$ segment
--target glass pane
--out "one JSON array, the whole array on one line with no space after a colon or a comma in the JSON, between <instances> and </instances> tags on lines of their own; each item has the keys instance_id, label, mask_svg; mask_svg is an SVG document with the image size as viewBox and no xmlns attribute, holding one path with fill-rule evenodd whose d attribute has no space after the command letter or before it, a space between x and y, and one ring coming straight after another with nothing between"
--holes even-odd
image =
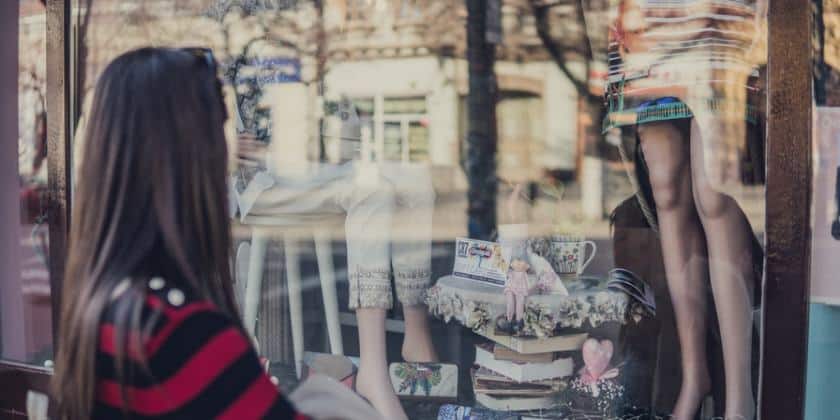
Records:
<instances>
[{"instance_id":1,"label":"glass pane","mask_svg":"<svg viewBox=\"0 0 840 420\"><path fill-rule=\"evenodd\" d=\"M402 160L403 148L404 138L403 140L402 124L399 122L385 122L384 127L384 154L383 156L385 160L394 160L398 161Z\"/></svg>"},{"instance_id":2,"label":"glass pane","mask_svg":"<svg viewBox=\"0 0 840 420\"><path fill-rule=\"evenodd\" d=\"M408 136L409 158L410 162L426 162L429 160L428 137L429 130L425 121L417 122L413 121L409 123L408 130Z\"/></svg>"},{"instance_id":3,"label":"glass pane","mask_svg":"<svg viewBox=\"0 0 840 420\"><path fill-rule=\"evenodd\" d=\"M814 170L812 250L811 269L811 296L809 322L808 360L805 419L812 420L832 417L836 401L835 393L829 391L840 385L834 374L840 367L840 290L836 274L838 249L840 251L840 219L837 214L840 207L840 101L840 52L838 48L840 40L840 5L833 1L815 0L812 2L814 13L814 103L815 123L813 137Z\"/></svg>"},{"instance_id":4,"label":"glass pane","mask_svg":"<svg viewBox=\"0 0 840 420\"><path fill-rule=\"evenodd\" d=\"M21 0L19 4L18 35L18 57L3 57L6 62L17 62L17 111L15 119L2 127L4 139L17 137L18 142L4 142L0 166L3 172L2 181L4 220L11 221L2 230L0 261L2 272L0 276L0 358L42 366L52 359L52 323L48 257L49 253L47 210L46 204L47 196L46 69L46 30L44 5L38 0Z\"/></svg>"},{"instance_id":5,"label":"glass pane","mask_svg":"<svg viewBox=\"0 0 840 420\"><path fill-rule=\"evenodd\" d=\"M426 112L426 99L422 97L417 98L385 98L384 103L384 114L422 114Z\"/></svg>"},{"instance_id":6,"label":"glass pane","mask_svg":"<svg viewBox=\"0 0 840 420\"><path fill-rule=\"evenodd\" d=\"M218 59L228 101L236 278L243 318L284 387L295 387L304 371L324 371L325 352L352 356L345 374L351 375L361 366L396 392L421 399L402 401L402 409L412 419L436 419L443 404L424 395L444 396L456 405L551 416L693 415L704 405L707 414L752 417L757 374L757 352L764 227L764 70L766 66L765 5L751 0L600 0L584 2L458 1L361 1L291 2L207 0L76 0L77 71L82 122L91 89L105 65L119 54L140 46L208 46ZM246 145L256 149L257 166L237 158ZM387 365L383 363L440 361L445 365ZM528 372L519 372L517 362L532 363ZM402 416L380 406L390 419Z\"/></svg>"}]
</instances>

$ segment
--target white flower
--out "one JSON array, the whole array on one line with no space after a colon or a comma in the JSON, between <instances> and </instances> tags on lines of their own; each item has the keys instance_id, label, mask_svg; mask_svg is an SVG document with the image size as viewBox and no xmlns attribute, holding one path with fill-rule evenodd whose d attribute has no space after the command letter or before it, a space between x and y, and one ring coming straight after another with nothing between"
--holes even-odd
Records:
<instances>
[{"instance_id":1,"label":"white flower","mask_svg":"<svg viewBox=\"0 0 840 420\"><path fill-rule=\"evenodd\" d=\"M482 332L489 322L490 318L486 305L472 301L468 301L466 305L465 316L465 326L466 326L476 332Z\"/></svg>"}]
</instances>

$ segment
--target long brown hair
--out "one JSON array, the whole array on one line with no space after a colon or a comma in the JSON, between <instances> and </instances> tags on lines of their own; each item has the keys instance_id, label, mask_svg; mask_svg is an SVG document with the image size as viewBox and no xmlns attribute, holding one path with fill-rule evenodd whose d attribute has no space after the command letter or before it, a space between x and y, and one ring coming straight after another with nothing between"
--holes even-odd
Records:
<instances>
[{"instance_id":1,"label":"long brown hair","mask_svg":"<svg viewBox=\"0 0 840 420\"><path fill-rule=\"evenodd\" d=\"M169 282L213 303L240 323L231 286L230 251L231 243L226 180L227 151L223 128L226 115L219 82L213 62L185 50L145 48L123 54L108 65L98 82L84 137L82 160L76 179L67 268L65 273L59 342L53 388L63 419L88 419L92 415L96 386L95 367L100 323L118 284L129 278L128 299L130 308L121 308L114 320L117 331L117 369L125 384L125 373L120 370L126 353L124 343L129 331L149 331L149 325L142 325L140 316L147 278L163 275Z\"/></svg>"}]
</instances>

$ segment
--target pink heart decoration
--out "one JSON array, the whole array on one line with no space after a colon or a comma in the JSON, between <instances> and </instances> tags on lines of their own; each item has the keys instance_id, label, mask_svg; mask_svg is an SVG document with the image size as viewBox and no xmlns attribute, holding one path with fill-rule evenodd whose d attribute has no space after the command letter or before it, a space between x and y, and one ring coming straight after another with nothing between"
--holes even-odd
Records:
<instances>
[{"instance_id":1,"label":"pink heart decoration","mask_svg":"<svg viewBox=\"0 0 840 420\"><path fill-rule=\"evenodd\" d=\"M603 340L601 341L591 338L586 340L583 346L582 351L583 358L586 370L592 379L597 380L607 369L612 358L614 349L613 344L610 340Z\"/></svg>"}]
</instances>

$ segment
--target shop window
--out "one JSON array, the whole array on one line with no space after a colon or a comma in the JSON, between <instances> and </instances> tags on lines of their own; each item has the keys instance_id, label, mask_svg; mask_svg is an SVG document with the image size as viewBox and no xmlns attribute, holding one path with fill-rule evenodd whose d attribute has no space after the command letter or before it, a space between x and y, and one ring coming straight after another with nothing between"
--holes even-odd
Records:
<instances>
[{"instance_id":1,"label":"shop window","mask_svg":"<svg viewBox=\"0 0 840 420\"><path fill-rule=\"evenodd\" d=\"M471 25L485 22L486 1L446 2L452 13L435 13L435 33L396 35L389 28L357 29L391 22L369 18L371 11L396 11L401 18L420 16L439 2L370 1L320 2L359 25L352 38L340 29L319 27L318 10L307 3L281 12L271 7L225 8L226 0L180 1L176 17L155 10L172 10L165 1L143 2L144 19L132 19L116 11L136 1L95 2L74 24L75 103L79 110L107 62L140 45L208 46L218 59L230 117L227 128L231 159L235 284L245 325L283 386L292 389L306 373L322 369L344 381L358 371L357 360L370 336L393 366L377 366L380 379L388 376L396 392L422 400L402 405L410 418L431 419L465 407L563 418L576 414L607 418L653 412L663 417L678 411L687 419L702 407L723 414L723 408L750 418L754 409L756 329L753 322L761 306L764 223L763 149L762 70L766 64L761 11L740 1L715 3L711 14L698 1L683 9L660 2L577 2L534 2L534 7L495 7L509 14L503 38ZM520 75L529 83L499 91L497 75ZM257 150L253 166L236 159L244 142ZM370 324L359 308L382 308ZM735 386L739 397L724 403L724 390ZM622 156L623 164L606 165L605 156ZM344 353L338 362L323 353ZM441 43L456 46L441 55ZM324 365L342 366L342 376ZM444 363L403 364L437 359Z\"/></svg>"}]
</instances>

